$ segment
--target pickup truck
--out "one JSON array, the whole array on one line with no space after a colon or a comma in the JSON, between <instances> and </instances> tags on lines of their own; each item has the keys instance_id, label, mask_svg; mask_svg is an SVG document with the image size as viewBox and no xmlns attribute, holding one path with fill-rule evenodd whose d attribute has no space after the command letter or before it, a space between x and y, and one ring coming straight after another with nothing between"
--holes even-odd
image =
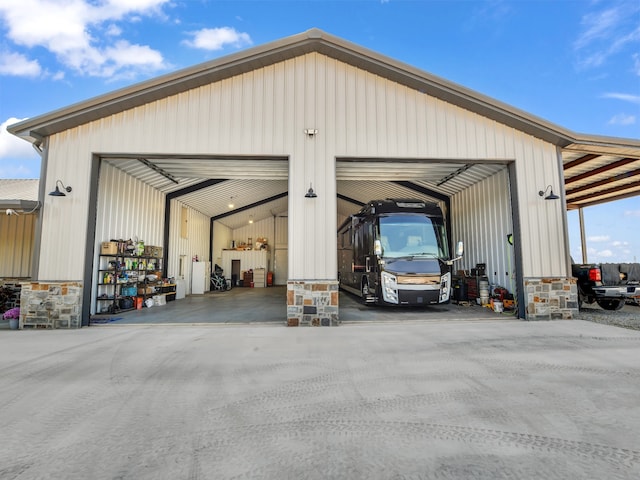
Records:
<instances>
[{"instance_id":1,"label":"pickup truck","mask_svg":"<svg viewBox=\"0 0 640 480\"><path fill-rule=\"evenodd\" d=\"M638 303L640 299L640 263L627 263L619 264L613 263L591 264L575 264L572 258L572 273L577 280L580 307L584 303L591 304L595 302L602 308L606 310L620 310L627 301Z\"/></svg>"}]
</instances>

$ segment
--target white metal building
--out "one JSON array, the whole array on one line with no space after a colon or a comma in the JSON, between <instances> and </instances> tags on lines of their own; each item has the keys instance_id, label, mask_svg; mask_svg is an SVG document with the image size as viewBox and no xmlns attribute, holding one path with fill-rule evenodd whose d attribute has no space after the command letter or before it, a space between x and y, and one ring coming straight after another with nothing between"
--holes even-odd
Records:
<instances>
[{"instance_id":1,"label":"white metal building","mask_svg":"<svg viewBox=\"0 0 640 480\"><path fill-rule=\"evenodd\" d=\"M35 231L39 209L38 196L39 179L0 179L0 279L30 279L32 271L32 260L34 249Z\"/></svg>"},{"instance_id":2,"label":"white metal building","mask_svg":"<svg viewBox=\"0 0 640 480\"><path fill-rule=\"evenodd\" d=\"M528 311L527 282L570 278L563 164L584 154L610 154L640 160L640 141L579 135L495 100L315 29L137 84L10 126L10 132L34 144L42 153L42 209L37 230L36 280L42 282L74 281L83 287L81 307L83 325L95 310L96 265L101 241L137 237L152 245L164 246L166 276L184 276L190 285L188 264L195 255L216 262L231 241L266 236L271 246L270 266L278 284L334 285L336 281L336 226L368 200L390 197L416 197L439 201L449 217L453 240L465 241L465 258L454 268L467 269L485 262L491 282L517 292L521 317L534 316ZM59 180L74 189L64 197L47 196ZM550 186L561 200L548 202L538 193ZM311 186L318 198L304 198ZM516 240L513 247L505 241L511 232Z\"/></svg>"}]
</instances>

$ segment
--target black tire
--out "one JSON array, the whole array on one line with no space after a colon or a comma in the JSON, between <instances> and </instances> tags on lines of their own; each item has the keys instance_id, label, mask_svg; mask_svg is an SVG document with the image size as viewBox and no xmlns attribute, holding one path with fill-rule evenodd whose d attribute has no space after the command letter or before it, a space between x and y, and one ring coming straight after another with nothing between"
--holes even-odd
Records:
<instances>
[{"instance_id":1,"label":"black tire","mask_svg":"<svg viewBox=\"0 0 640 480\"><path fill-rule=\"evenodd\" d=\"M600 307L605 310L614 311L622 309L625 303L624 299L598 299L597 302Z\"/></svg>"}]
</instances>

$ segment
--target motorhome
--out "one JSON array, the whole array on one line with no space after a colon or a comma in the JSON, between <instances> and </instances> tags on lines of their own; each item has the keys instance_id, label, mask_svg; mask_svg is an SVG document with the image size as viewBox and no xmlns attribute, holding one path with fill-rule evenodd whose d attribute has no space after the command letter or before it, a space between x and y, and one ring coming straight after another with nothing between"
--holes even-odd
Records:
<instances>
[{"instance_id":1,"label":"motorhome","mask_svg":"<svg viewBox=\"0 0 640 480\"><path fill-rule=\"evenodd\" d=\"M370 201L356 214L349 217L339 228L337 234L338 262L338 280L341 288L361 297L366 304L391 305L422 305L448 303L452 292L451 277L451 264L462 256L463 244L459 241L456 250L457 258L451 258L447 231L442 210L437 204L415 199L387 199Z\"/></svg>"}]
</instances>

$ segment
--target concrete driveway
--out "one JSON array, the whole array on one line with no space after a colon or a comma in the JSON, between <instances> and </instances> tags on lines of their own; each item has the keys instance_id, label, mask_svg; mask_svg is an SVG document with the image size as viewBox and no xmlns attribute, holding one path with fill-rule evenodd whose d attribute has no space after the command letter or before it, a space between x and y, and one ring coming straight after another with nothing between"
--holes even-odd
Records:
<instances>
[{"instance_id":1,"label":"concrete driveway","mask_svg":"<svg viewBox=\"0 0 640 480\"><path fill-rule=\"evenodd\" d=\"M130 325L63 330L0 331L0 479L478 479L640 479L640 332L575 320L548 322L450 320L406 323L353 323L334 328L282 328L281 324L239 325Z\"/></svg>"}]
</instances>

